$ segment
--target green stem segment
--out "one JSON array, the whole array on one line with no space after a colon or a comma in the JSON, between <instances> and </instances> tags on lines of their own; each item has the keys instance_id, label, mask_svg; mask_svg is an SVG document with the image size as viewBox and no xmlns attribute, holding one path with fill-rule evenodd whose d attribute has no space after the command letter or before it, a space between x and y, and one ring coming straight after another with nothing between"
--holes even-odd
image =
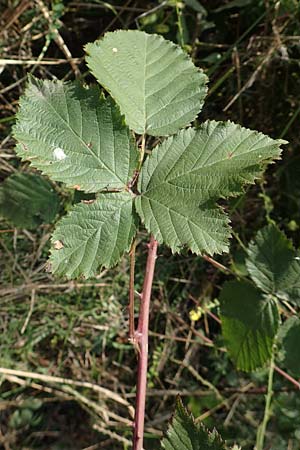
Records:
<instances>
[{"instance_id":1,"label":"green stem segment","mask_svg":"<svg viewBox=\"0 0 300 450\"><path fill-rule=\"evenodd\" d=\"M257 432L256 445L255 450L264 450L264 444L265 436L267 425L270 417L271 411L271 404L273 393L273 382L275 366L274 362L275 356L275 343L273 346L271 359L270 364L268 380L268 388L266 398L265 408L264 415L262 422L259 427Z\"/></svg>"}]
</instances>

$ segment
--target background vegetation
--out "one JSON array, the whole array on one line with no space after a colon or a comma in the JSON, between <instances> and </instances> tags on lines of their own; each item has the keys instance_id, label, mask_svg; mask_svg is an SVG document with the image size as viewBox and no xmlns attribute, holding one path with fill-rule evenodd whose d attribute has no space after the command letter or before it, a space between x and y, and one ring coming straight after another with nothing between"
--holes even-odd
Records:
<instances>
[{"instance_id":1,"label":"background vegetation","mask_svg":"<svg viewBox=\"0 0 300 450\"><path fill-rule=\"evenodd\" d=\"M87 71L83 57L83 45L99 37L109 30L135 28L159 34L183 46L210 78L208 99L198 119L229 119L278 138L289 140L281 161L269 169L263 181L226 205L232 219L235 232L230 254L210 261L187 253L174 257L163 245L159 250L150 324L151 336L146 450L158 449L158 440L171 414L178 391L195 416L209 427L216 426L229 444L238 443L246 450L254 448L257 428L263 418L269 368L248 374L236 371L224 350L218 316L218 296L224 281L246 274L244 248L261 227L274 220L299 248L300 204L300 169L299 146L300 82L300 7L297 0L229 0L199 1L194 0L149 2L138 0L116 1L84 0L80 1L4 0L0 4L0 182L17 173L27 174L35 172L15 156L11 128L28 72L42 78L83 79L94 81ZM0 220L0 327L1 331L0 348L0 447L6 450L31 449L130 449L130 419L134 400L135 354L127 339L129 262L126 257L115 269L101 272L95 280L72 282L55 279L45 270L53 218L36 216L25 224L15 228L10 220ZM299 387L277 372L274 381L274 394L265 448L275 450L298 449L300 440ZM53 203L57 218L83 197L58 184L50 188L59 195L59 204ZM141 287L146 251L145 235L141 230L137 252L137 291ZM2 184L0 195L0 213L5 216L5 200L9 197ZM21 202L28 209L25 196ZM34 197L34 190L27 195Z\"/></svg>"}]
</instances>

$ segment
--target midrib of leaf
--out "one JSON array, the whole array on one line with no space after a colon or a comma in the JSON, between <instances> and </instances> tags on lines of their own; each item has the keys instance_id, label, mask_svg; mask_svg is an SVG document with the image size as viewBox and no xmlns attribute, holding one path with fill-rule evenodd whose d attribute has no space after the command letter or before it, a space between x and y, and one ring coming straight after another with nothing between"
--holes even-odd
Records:
<instances>
[{"instance_id":1,"label":"midrib of leaf","mask_svg":"<svg viewBox=\"0 0 300 450\"><path fill-rule=\"evenodd\" d=\"M53 111L55 114L57 116L65 123L74 136L76 136L88 151L92 157L94 157L96 161L106 168L109 172L123 184L124 184L123 180L120 179L118 175L111 170L97 155L93 152L83 140L81 136L77 134L73 128L71 127L69 122L64 119L64 117L59 114L53 106L47 99L41 91L40 91L45 102ZM82 112L80 102L79 102L81 114L81 119L82 117ZM66 99L65 90L63 89L65 99ZM68 106L67 108L68 115L69 117ZM97 125L98 123L98 117L97 119Z\"/></svg>"},{"instance_id":2,"label":"midrib of leaf","mask_svg":"<svg viewBox=\"0 0 300 450\"><path fill-rule=\"evenodd\" d=\"M148 39L148 35L146 35L145 41L144 60L144 83L143 90L144 106L143 111L144 109L144 134L146 131L147 126L146 121L147 114L146 111L146 79L147 61L147 55Z\"/></svg>"}]
</instances>

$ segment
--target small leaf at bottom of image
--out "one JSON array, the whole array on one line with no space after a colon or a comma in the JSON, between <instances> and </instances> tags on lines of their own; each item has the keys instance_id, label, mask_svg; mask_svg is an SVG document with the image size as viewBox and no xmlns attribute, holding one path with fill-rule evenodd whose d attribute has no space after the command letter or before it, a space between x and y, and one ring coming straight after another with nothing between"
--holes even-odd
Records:
<instances>
[{"instance_id":1,"label":"small leaf at bottom of image","mask_svg":"<svg viewBox=\"0 0 300 450\"><path fill-rule=\"evenodd\" d=\"M15 227L32 229L44 223L50 223L54 220L59 208L59 197L49 182L44 178L36 174L24 173L17 173L6 178L0 187L0 216L12 223Z\"/></svg>"},{"instance_id":2,"label":"small leaf at bottom of image","mask_svg":"<svg viewBox=\"0 0 300 450\"><path fill-rule=\"evenodd\" d=\"M62 276L73 277L83 276L87 278L94 276L100 267L110 268L119 261L124 252L128 251L136 231L135 218L132 209L133 196L128 193L99 194L97 200L78 204L58 224L52 238L52 250L50 260L52 272Z\"/></svg>"},{"instance_id":3,"label":"small leaf at bottom of image","mask_svg":"<svg viewBox=\"0 0 300 450\"><path fill-rule=\"evenodd\" d=\"M167 431L162 441L162 449L167 450L228 450L226 444L216 430L210 431L205 428L203 424L197 422L191 414L186 409L179 398L178 398L175 412Z\"/></svg>"},{"instance_id":4,"label":"small leaf at bottom of image","mask_svg":"<svg viewBox=\"0 0 300 450\"><path fill-rule=\"evenodd\" d=\"M226 346L231 357L238 369L246 371L251 371L263 366L268 360L272 353L273 340L277 332L279 321L279 317L278 308L276 302L272 297L264 295L262 292L249 283L236 281L231 281L225 283L220 296L222 327L222 331Z\"/></svg>"}]
</instances>

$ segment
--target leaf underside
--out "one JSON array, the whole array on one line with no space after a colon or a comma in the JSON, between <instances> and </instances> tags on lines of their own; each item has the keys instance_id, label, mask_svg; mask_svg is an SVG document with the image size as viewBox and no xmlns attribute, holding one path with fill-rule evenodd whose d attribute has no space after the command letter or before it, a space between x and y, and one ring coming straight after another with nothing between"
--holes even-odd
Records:
<instances>
[{"instance_id":1,"label":"leaf underside","mask_svg":"<svg viewBox=\"0 0 300 450\"><path fill-rule=\"evenodd\" d=\"M59 197L49 182L44 178L36 174L22 173L17 173L5 179L0 188L0 215L10 221L14 226L18 227L31 229L36 227L43 223L50 223L54 220L59 208Z\"/></svg>"},{"instance_id":2,"label":"leaf underside","mask_svg":"<svg viewBox=\"0 0 300 450\"><path fill-rule=\"evenodd\" d=\"M292 244L282 232L274 225L268 225L257 233L256 237L249 246L246 264L251 277L258 287L265 292L274 294L280 297L288 297L285 299L300 305L300 259Z\"/></svg>"},{"instance_id":3,"label":"leaf underside","mask_svg":"<svg viewBox=\"0 0 300 450\"><path fill-rule=\"evenodd\" d=\"M62 181L71 187L75 187L87 192L98 192L105 189L122 189L133 176L137 164L138 154L133 138L118 109L110 98L106 99L100 96L100 91L98 87L86 88L75 82L64 83L60 81L41 81L31 76L25 94L21 97L20 106L14 131L14 136L19 142L16 148L17 154L25 159L29 159L32 165L48 175L55 181Z\"/></svg>"},{"instance_id":4,"label":"leaf underside","mask_svg":"<svg viewBox=\"0 0 300 450\"><path fill-rule=\"evenodd\" d=\"M273 341L278 329L279 321L279 316L276 302L273 298L264 296L262 292L247 282L231 281L226 282L221 292L220 300L221 306L222 331L229 354L238 368L245 371L251 371L264 365L271 355L272 351Z\"/></svg>"},{"instance_id":5,"label":"leaf underside","mask_svg":"<svg viewBox=\"0 0 300 450\"><path fill-rule=\"evenodd\" d=\"M88 66L98 81L112 96L120 106L121 111L125 116L127 125L137 133L158 136L163 136L175 133L181 128L193 121L201 109L207 91L206 87L207 79L206 75L196 68L192 61L182 49L161 36L134 30L120 31L108 33L100 40L86 46Z\"/></svg>"},{"instance_id":6,"label":"leaf underside","mask_svg":"<svg viewBox=\"0 0 300 450\"><path fill-rule=\"evenodd\" d=\"M116 264L124 252L128 251L136 231L135 217L132 210L132 195L126 192L116 193L99 194L96 200L92 203L82 203L75 206L72 211L59 222L52 237L52 247L50 261L53 273L60 275L65 275L69 278L75 278L81 276L88 278L94 276L100 266L108 268Z\"/></svg>"},{"instance_id":7,"label":"leaf underside","mask_svg":"<svg viewBox=\"0 0 300 450\"><path fill-rule=\"evenodd\" d=\"M201 423L196 423L193 417L186 409L183 405L180 399L178 398L175 412L165 436L162 441L162 448L166 450L226 450L227 448L224 441L222 440L220 436L215 430L211 432L206 429Z\"/></svg>"},{"instance_id":8,"label":"leaf underside","mask_svg":"<svg viewBox=\"0 0 300 450\"><path fill-rule=\"evenodd\" d=\"M214 203L219 199L237 195L241 193L245 184L254 182L261 173L263 166L272 159L280 157L280 144L286 141L274 140L258 132L246 129L230 122L207 121L197 129L189 128L181 131L175 136L170 137L155 148L142 167L138 188L141 193L136 199L136 208L148 231L153 234L158 241L166 244L175 252L179 252L184 245L197 254L204 252L211 254L227 251L230 234L227 215Z\"/></svg>"}]
</instances>

